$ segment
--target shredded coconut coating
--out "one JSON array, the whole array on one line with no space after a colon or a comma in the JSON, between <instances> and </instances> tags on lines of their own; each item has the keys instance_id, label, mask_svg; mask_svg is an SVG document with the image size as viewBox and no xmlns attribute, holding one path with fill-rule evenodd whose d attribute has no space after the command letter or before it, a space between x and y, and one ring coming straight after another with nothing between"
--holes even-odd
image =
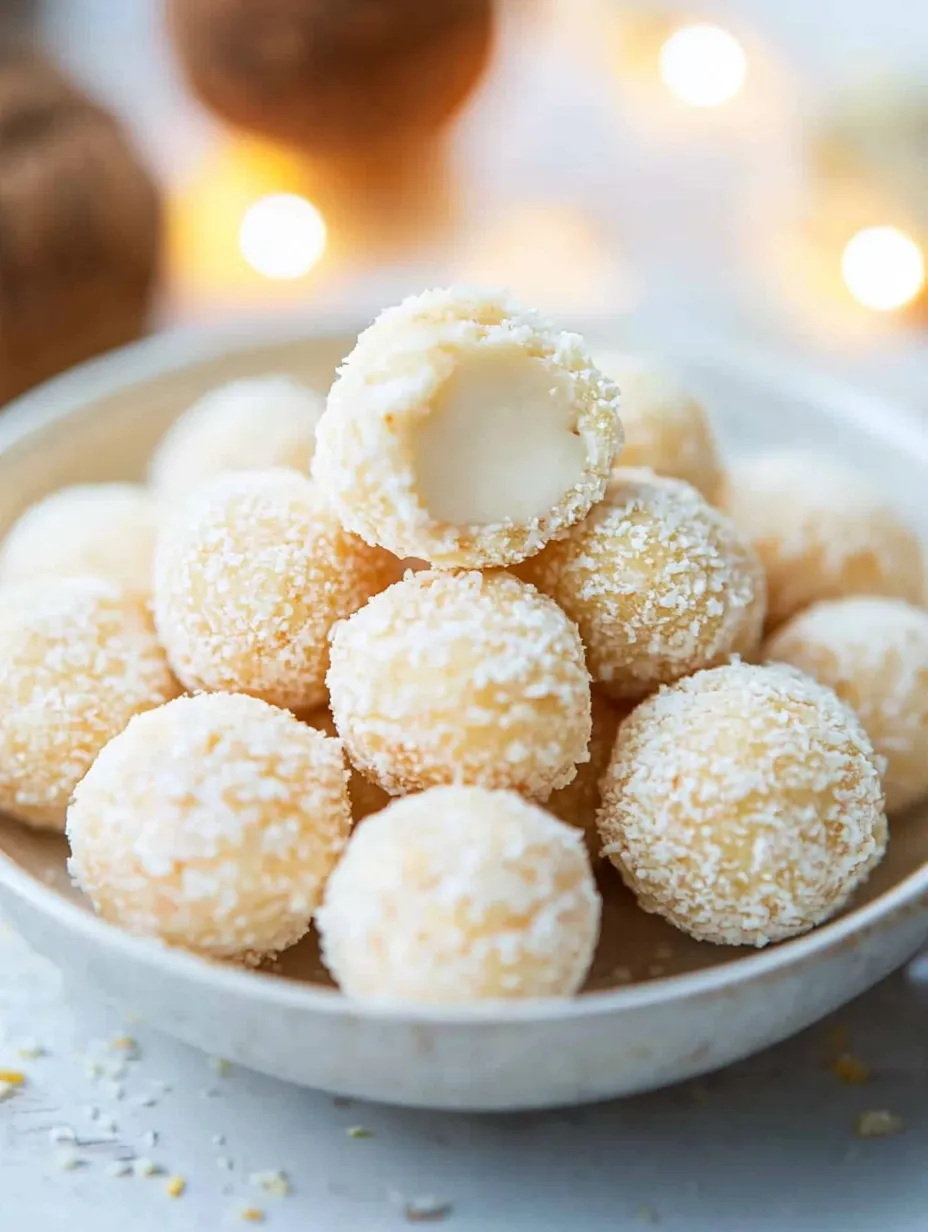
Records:
<instances>
[{"instance_id":1,"label":"shredded coconut coating","mask_svg":"<svg viewBox=\"0 0 928 1232\"><path fill-rule=\"evenodd\" d=\"M68 816L67 831L72 853L68 869L103 917L133 933L155 937L213 958L255 962L295 944L308 929L326 880L346 842L351 822L341 744L297 720L291 714L244 695L203 695L179 699L136 719L104 749L76 791Z\"/></svg>"},{"instance_id":2,"label":"shredded coconut coating","mask_svg":"<svg viewBox=\"0 0 928 1232\"><path fill-rule=\"evenodd\" d=\"M928 613L902 601L879 597L860 597L820 602L798 615L777 631L764 648L766 657L793 665L834 690L857 713L877 753L887 761L883 781L888 811L893 812L906 808L928 794Z\"/></svg>"},{"instance_id":3,"label":"shredded coconut coating","mask_svg":"<svg viewBox=\"0 0 928 1232\"><path fill-rule=\"evenodd\" d=\"M598 937L601 906L581 834L514 793L448 785L398 801L366 821L352 836L345 854L331 878L317 918L324 961L344 992L354 999L466 1004L488 998L561 997L576 993L587 975Z\"/></svg>"},{"instance_id":4,"label":"shredded coconut coating","mask_svg":"<svg viewBox=\"0 0 928 1232\"><path fill-rule=\"evenodd\" d=\"M247 693L287 708L313 707L324 702L329 632L336 621L350 614L398 576L398 563L388 554L345 532L308 478L289 470L228 473L201 487L165 526L156 549L154 599L157 628L175 673L188 689Z\"/></svg>"},{"instance_id":5,"label":"shredded coconut coating","mask_svg":"<svg viewBox=\"0 0 928 1232\"><path fill-rule=\"evenodd\" d=\"M865 594L882 595L920 604L925 591L925 570L922 546L893 509L860 476L819 455L778 453L745 459L731 467L720 502L758 552L766 570L768 585L768 628L772 628L819 600Z\"/></svg>"},{"instance_id":6,"label":"shredded coconut coating","mask_svg":"<svg viewBox=\"0 0 928 1232\"><path fill-rule=\"evenodd\" d=\"M663 475L689 482L712 504L718 497L723 474L723 468L708 416L702 405L683 388L671 374L655 361L643 356L614 352L596 356L597 365L620 387L622 399L621 417L625 440L621 457L622 467L645 467Z\"/></svg>"},{"instance_id":7,"label":"shredded coconut coating","mask_svg":"<svg viewBox=\"0 0 928 1232\"><path fill-rule=\"evenodd\" d=\"M630 712L628 707L621 708L599 693L593 693L591 710L592 726L589 748L589 761L579 766L576 776L569 785L552 793L546 804L548 811L563 821L582 830L592 857L598 857L601 845L596 824L597 813L601 803L600 781L610 762L621 721Z\"/></svg>"},{"instance_id":8,"label":"shredded coconut coating","mask_svg":"<svg viewBox=\"0 0 928 1232\"><path fill-rule=\"evenodd\" d=\"M720 944L761 946L805 932L837 912L884 855L888 833L877 757L855 714L830 690L785 665L753 666L739 663L703 672L664 689L635 709L622 725L612 762L603 780L603 802L598 822L606 856L614 863L644 910L661 915L694 938Z\"/></svg>"},{"instance_id":9,"label":"shredded coconut coating","mask_svg":"<svg viewBox=\"0 0 928 1232\"><path fill-rule=\"evenodd\" d=\"M348 790L353 820L356 824L371 814L379 811L391 802L391 797L377 784L369 779L348 761L349 775ZM303 721L329 736L338 737L337 729L329 707L326 705L298 715Z\"/></svg>"},{"instance_id":10,"label":"shredded coconut coating","mask_svg":"<svg viewBox=\"0 0 928 1232\"><path fill-rule=\"evenodd\" d=\"M596 369L579 335L561 332L539 314L520 305L503 292L452 288L427 291L383 312L359 338L332 387L318 431L314 471L347 529L401 557L419 557L438 567L503 567L528 557L575 524L602 498L612 461L621 443L618 388ZM461 363L470 355L491 349L519 352L527 362L542 363L554 386L567 388L575 415L574 434L582 439L586 457L581 476L545 514L524 522L515 519L483 524L455 525L433 519L417 491L414 451L414 434ZM518 456L513 461L513 484L518 470Z\"/></svg>"},{"instance_id":11,"label":"shredded coconut coating","mask_svg":"<svg viewBox=\"0 0 928 1232\"><path fill-rule=\"evenodd\" d=\"M659 685L738 656L752 659L759 649L765 610L765 583L759 560L726 516L707 504L692 486L645 470L616 468L605 500L564 538L520 566L518 574L555 599L580 630L593 680L616 700L638 700Z\"/></svg>"},{"instance_id":12,"label":"shredded coconut coating","mask_svg":"<svg viewBox=\"0 0 928 1232\"><path fill-rule=\"evenodd\" d=\"M159 494L176 498L223 472L284 467L307 473L315 450L315 432L324 408L323 397L288 375L271 375L240 379L210 390L179 417L162 439L151 460L149 469L150 481Z\"/></svg>"},{"instance_id":13,"label":"shredded coconut coating","mask_svg":"<svg viewBox=\"0 0 928 1232\"><path fill-rule=\"evenodd\" d=\"M577 764L587 762L591 726L589 677L577 628L553 602L508 573L454 573L431 571L408 575L333 630L328 683L333 716L351 762L393 796L451 782L514 789L541 801L574 778Z\"/></svg>"},{"instance_id":14,"label":"shredded coconut coating","mask_svg":"<svg viewBox=\"0 0 928 1232\"><path fill-rule=\"evenodd\" d=\"M146 597L150 593L152 564L159 519L158 503L146 487L127 483L103 483L69 486L47 496L27 509L10 529L0 548L0 584L20 583L42 578L90 576L102 577Z\"/></svg>"},{"instance_id":15,"label":"shredded coconut coating","mask_svg":"<svg viewBox=\"0 0 928 1232\"><path fill-rule=\"evenodd\" d=\"M113 583L97 578L55 578L20 584L0 590L0 809L38 827L63 830L69 796L102 748L136 714L174 698L179 690L156 639L145 603Z\"/></svg>"}]
</instances>

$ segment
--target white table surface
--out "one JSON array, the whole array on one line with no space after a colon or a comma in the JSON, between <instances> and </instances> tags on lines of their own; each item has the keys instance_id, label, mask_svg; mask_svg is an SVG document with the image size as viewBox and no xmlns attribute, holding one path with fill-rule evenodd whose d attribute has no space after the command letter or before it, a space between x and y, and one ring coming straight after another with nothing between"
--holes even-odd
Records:
<instances>
[{"instance_id":1,"label":"white table surface","mask_svg":"<svg viewBox=\"0 0 928 1232\"><path fill-rule=\"evenodd\" d=\"M596 1107L552 1113L485 1117L421 1113L333 1100L236 1069L217 1075L205 1056L166 1039L84 989L66 988L56 970L5 929L0 934L0 1065L25 1069L28 1085L0 1106L0 1230L8 1232L184 1232L256 1225L238 1222L241 1205L259 1205L274 1232L384 1232L409 1226L401 1202L429 1197L452 1207L438 1226L450 1232L559 1232L570 1229L601 1232L657 1226L670 1232L802 1232L826 1228L849 1232L924 1232L928 1214L928 989L897 975L829 1021L848 1029L852 1051L873 1067L867 1084L846 1087L829 1068L829 1024L696 1084ZM118 1057L108 1043L128 1032L138 1041L139 1054L118 1082L87 1074L85 1056ZM859 1139L854 1130L858 1114L880 1108L899 1115L906 1126L896 1137ZM150 1158L166 1170L160 1176L113 1178L106 1169L113 1159L137 1155ZM78 1134L80 1167L64 1171L48 1133L69 1126ZM281 1169L290 1177L292 1193L271 1198L248 1180L252 1172ZM174 1172L187 1178L187 1192L170 1200L164 1182ZM117 1125L107 1134L89 1117L92 1106ZM47 1049L42 1057L21 1058L19 1047ZM372 1132L369 1138L348 1135L354 1125ZM155 1147L144 1144L150 1129L159 1135Z\"/></svg>"}]
</instances>

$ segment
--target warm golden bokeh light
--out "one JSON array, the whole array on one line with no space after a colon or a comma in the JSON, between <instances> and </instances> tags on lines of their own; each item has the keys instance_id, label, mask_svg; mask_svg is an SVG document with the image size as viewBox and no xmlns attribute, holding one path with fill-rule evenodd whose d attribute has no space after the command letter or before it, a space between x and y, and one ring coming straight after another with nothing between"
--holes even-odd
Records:
<instances>
[{"instance_id":1,"label":"warm golden bokeh light","mask_svg":"<svg viewBox=\"0 0 928 1232\"><path fill-rule=\"evenodd\" d=\"M747 60L743 47L731 33L717 25L689 25L676 30L661 47L659 58L660 75L667 88L686 104L695 107L714 107L729 101L742 89L747 73Z\"/></svg>"},{"instance_id":2,"label":"warm golden bokeh light","mask_svg":"<svg viewBox=\"0 0 928 1232\"><path fill-rule=\"evenodd\" d=\"M325 251L327 236L325 221L317 208L304 198L293 193L276 193L261 197L245 211L239 231L239 244L242 255L250 267L263 276L273 280L289 281L303 277L316 265Z\"/></svg>"},{"instance_id":3,"label":"warm golden bokeh light","mask_svg":"<svg viewBox=\"0 0 928 1232\"><path fill-rule=\"evenodd\" d=\"M902 308L916 297L925 284L925 261L921 250L914 240L898 228L890 226L870 226L856 233L845 246L841 261L842 276L851 295L861 304L876 311L887 312Z\"/></svg>"}]
</instances>

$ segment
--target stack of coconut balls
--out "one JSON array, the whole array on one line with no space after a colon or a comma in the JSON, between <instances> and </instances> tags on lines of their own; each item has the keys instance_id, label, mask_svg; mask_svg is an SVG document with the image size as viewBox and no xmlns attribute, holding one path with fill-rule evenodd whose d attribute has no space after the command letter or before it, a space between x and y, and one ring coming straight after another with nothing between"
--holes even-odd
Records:
<instances>
[{"instance_id":1,"label":"stack of coconut balls","mask_svg":"<svg viewBox=\"0 0 928 1232\"><path fill-rule=\"evenodd\" d=\"M296 943L316 921L326 965L352 998L445 1002L573 994L583 986L597 943L603 894L619 889L608 860L643 907L703 942L759 946L804 932L839 911L885 853L886 814L928 794L928 629L919 541L860 479L817 457L761 456L724 471L704 409L651 362L614 355L594 363L581 341L499 293L432 290L386 311L359 338L324 402L288 377L238 382L211 393L178 420L152 459L149 484L67 488L27 511L9 533L0 556L0 806L26 824L68 831L71 875L110 922L214 958L256 963Z\"/></svg>"}]
</instances>

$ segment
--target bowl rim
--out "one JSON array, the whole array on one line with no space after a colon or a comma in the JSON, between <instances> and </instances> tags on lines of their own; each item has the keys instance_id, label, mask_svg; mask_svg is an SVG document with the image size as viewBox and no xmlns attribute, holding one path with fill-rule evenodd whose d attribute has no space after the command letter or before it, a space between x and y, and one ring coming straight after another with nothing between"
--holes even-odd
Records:
<instances>
[{"instance_id":1,"label":"bowl rim","mask_svg":"<svg viewBox=\"0 0 928 1232\"><path fill-rule=\"evenodd\" d=\"M71 933L79 932L86 941L148 968L170 966L178 978L213 985L217 991L319 1015L390 1020L426 1025L497 1027L515 1022L580 1020L645 1009L711 993L803 965L822 952L835 950L911 908L923 907L928 896L928 861L868 903L799 937L712 967L612 989L592 991L573 998L494 999L474 1005L435 1005L387 1001L368 1004L352 1001L336 989L212 961L153 939L127 933L58 893L0 851L0 887ZM326 317L298 315L166 331L85 363L13 400L0 417L0 455L56 421L76 416L91 403L146 382L238 352L299 343L300 339L331 340L352 336L358 332L358 316ZM814 400L828 414L892 444L928 467L928 434L916 413L895 400L863 391L807 366L789 364L755 344L727 343L706 333L682 339L668 338L667 353L744 375L801 400ZM609 318L595 318L573 325L593 334L610 326Z\"/></svg>"}]
</instances>

